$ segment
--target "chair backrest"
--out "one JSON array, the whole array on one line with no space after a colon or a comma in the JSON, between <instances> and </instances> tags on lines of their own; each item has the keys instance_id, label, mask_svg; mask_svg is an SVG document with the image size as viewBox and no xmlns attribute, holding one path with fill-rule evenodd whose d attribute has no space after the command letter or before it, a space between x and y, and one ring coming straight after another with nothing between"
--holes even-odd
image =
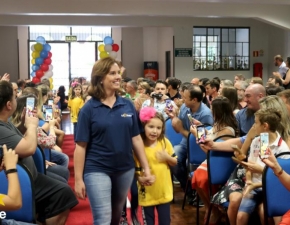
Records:
<instances>
[{"instance_id":1,"label":"chair backrest","mask_svg":"<svg viewBox=\"0 0 290 225\"><path fill-rule=\"evenodd\" d=\"M214 185L221 185L225 184L234 170L237 165L232 159L233 154L232 152L216 151L208 151L207 157L208 175L210 194L212 197L212 193L211 186ZM222 138L224 138L229 137L234 138L234 136L228 135L224 135L219 137L215 140L213 141L219 142L223 142Z\"/></svg>"},{"instance_id":2,"label":"chair backrest","mask_svg":"<svg viewBox=\"0 0 290 225\"><path fill-rule=\"evenodd\" d=\"M274 174L272 170L266 166L263 172L262 181L264 198L264 211L266 218L271 217L281 216L283 215L289 210L290 206L290 191L288 191ZM286 173L290 174L290 159L285 159L277 158L277 160L280 165ZM289 154L290 156L290 152L286 152Z\"/></svg>"},{"instance_id":3,"label":"chair backrest","mask_svg":"<svg viewBox=\"0 0 290 225\"><path fill-rule=\"evenodd\" d=\"M170 118L165 121L165 135L167 139L171 142L172 146L174 146L180 143L183 137L182 134L178 133L175 132L174 128L173 128L171 123L171 119Z\"/></svg>"},{"instance_id":4,"label":"chair backrest","mask_svg":"<svg viewBox=\"0 0 290 225\"><path fill-rule=\"evenodd\" d=\"M44 174L46 174L45 157L43 150L42 151L41 147L37 146L36 150L32 157L33 157L34 161L36 167L38 172Z\"/></svg>"},{"instance_id":5,"label":"chair backrest","mask_svg":"<svg viewBox=\"0 0 290 225\"><path fill-rule=\"evenodd\" d=\"M200 147L196 142L196 137L190 133L189 133L187 141L188 160L188 163L192 165L200 165L206 158L206 154ZM208 130L212 128L210 125L207 125L206 128Z\"/></svg>"},{"instance_id":6,"label":"chair backrest","mask_svg":"<svg viewBox=\"0 0 290 225\"><path fill-rule=\"evenodd\" d=\"M45 158L45 160L50 161L51 161L51 149L46 148L44 149L43 150Z\"/></svg>"},{"instance_id":7,"label":"chair backrest","mask_svg":"<svg viewBox=\"0 0 290 225\"><path fill-rule=\"evenodd\" d=\"M35 222L35 201L34 197L35 195L34 188L33 179L29 171L25 165L18 163L20 164L17 164L18 175L22 194L22 208L18 210L14 211L6 211L6 219L13 219L17 221L19 221L31 223ZM8 181L4 171L0 171L0 183L1 181L0 189L0 193L7 194L8 192Z\"/></svg>"}]
</instances>

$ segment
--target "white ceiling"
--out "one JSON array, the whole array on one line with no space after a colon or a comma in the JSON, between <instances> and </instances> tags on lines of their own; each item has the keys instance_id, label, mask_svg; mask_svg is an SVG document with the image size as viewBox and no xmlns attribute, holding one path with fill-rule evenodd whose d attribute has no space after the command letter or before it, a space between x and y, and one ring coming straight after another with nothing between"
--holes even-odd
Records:
<instances>
[{"instance_id":1,"label":"white ceiling","mask_svg":"<svg viewBox=\"0 0 290 225\"><path fill-rule=\"evenodd\" d=\"M88 21L97 17L114 17L118 18L121 16L132 17L141 16L150 19L153 17L186 17L219 18L254 18L285 28L290 29L290 0L80 0L51 0L47 1L33 0L27 0L23 1L15 0L0 0L0 25L20 25L47 24L48 22L53 25L62 24L62 20L56 20L63 16L72 17L76 20L79 18L83 21ZM107 24L113 26L116 24Z\"/></svg>"}]
</instances>

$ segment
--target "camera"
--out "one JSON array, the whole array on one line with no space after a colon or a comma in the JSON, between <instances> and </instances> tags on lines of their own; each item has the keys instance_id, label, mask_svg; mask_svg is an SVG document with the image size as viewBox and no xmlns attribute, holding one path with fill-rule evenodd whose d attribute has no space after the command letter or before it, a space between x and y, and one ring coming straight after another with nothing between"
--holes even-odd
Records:
<instances>
[{"instance_id":1,"label":"camera","mask_svg":"<svg viewBox=\"0 0 290 225\"><path fill-rule=\"evenodd\" d=\"M158 93L154 93L156 94L152 94L152 97L158 99L156 100L161 100L163 95L164 94Z\"/></svg>"}]
</instances>

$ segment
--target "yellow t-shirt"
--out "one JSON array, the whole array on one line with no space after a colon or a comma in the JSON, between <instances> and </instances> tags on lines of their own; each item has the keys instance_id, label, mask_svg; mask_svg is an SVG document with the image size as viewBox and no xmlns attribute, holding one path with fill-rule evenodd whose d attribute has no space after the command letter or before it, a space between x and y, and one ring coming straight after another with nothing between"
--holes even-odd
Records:
<instances>
[{"instance_id":1,"label":"yellow t-shirt","mask_svg":"<svg viewBox=\"0 0 290 225\"><path fill-rule=\"evenodd\" d=\"M145 186L145 195L142 194L141 190L141 186L138 182L138 200L140 206L151 206L163 204L172 201L173 197L173 190L170 169L168 163L161 163L157 160L156 156L156 152L161 150L165 148L165 149L171 157L174 153L173 148L169 140L165 138L165 143L162 141L158 141L155 147L145 147L145 151L151 172L152 175L155 175L156 179L155 183L151 186ZM136 166L138 167L139 163L136 160Z\"/></svg>"},{"instance_id":2,"label":"yellow t-shirt","mask_svg":"<svg viewBox=\"0 0 290 225\"><path fill-rule=\"evenodd\" d=\"M80 110L84 104L84 100L80 97L76 97L73 99L70 98L68 102L68 107L70 108L71 122L74 123L78 122L78 115Z\"/></svg>"}]
</instances>

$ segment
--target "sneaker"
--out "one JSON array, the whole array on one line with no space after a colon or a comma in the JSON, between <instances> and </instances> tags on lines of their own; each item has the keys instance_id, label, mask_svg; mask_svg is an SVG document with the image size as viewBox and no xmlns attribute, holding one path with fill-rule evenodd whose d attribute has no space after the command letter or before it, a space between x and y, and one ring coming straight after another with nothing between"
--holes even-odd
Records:
<instances>
[{"instance_id":1,"label":"sneaker","mask_svg":"<svg viewBox=\"0 0 290 225\"><path fill-rule=\"evenodd\" d=\"M174 175L173 176L173 184L178 185L176 184L180 184L180 183Z\"/></svg>"},{"instance_id":2,"label":"sneaker","mask_svg":"<svg viewBox=\"0 0 290 225\"><path fill-rule=\"evenodd\" d=\"M198 207L199 205L199 207L203 207L204 205L204 204L201 200L200 198L199 201ZM190 204L192 205L196 207L197 207L197 203L196 199Z\"/></svg>"},{"instance_id":3,"label":"sneaker","mask_svg":"<svg viewBox=\"0 0 290 225\"><path fill-rule=\"evenodd\" d=\"M120 225L129 225L128 220L127 222L127 218L122 218L120 222Z\"/></svg>"}]
</instances>

